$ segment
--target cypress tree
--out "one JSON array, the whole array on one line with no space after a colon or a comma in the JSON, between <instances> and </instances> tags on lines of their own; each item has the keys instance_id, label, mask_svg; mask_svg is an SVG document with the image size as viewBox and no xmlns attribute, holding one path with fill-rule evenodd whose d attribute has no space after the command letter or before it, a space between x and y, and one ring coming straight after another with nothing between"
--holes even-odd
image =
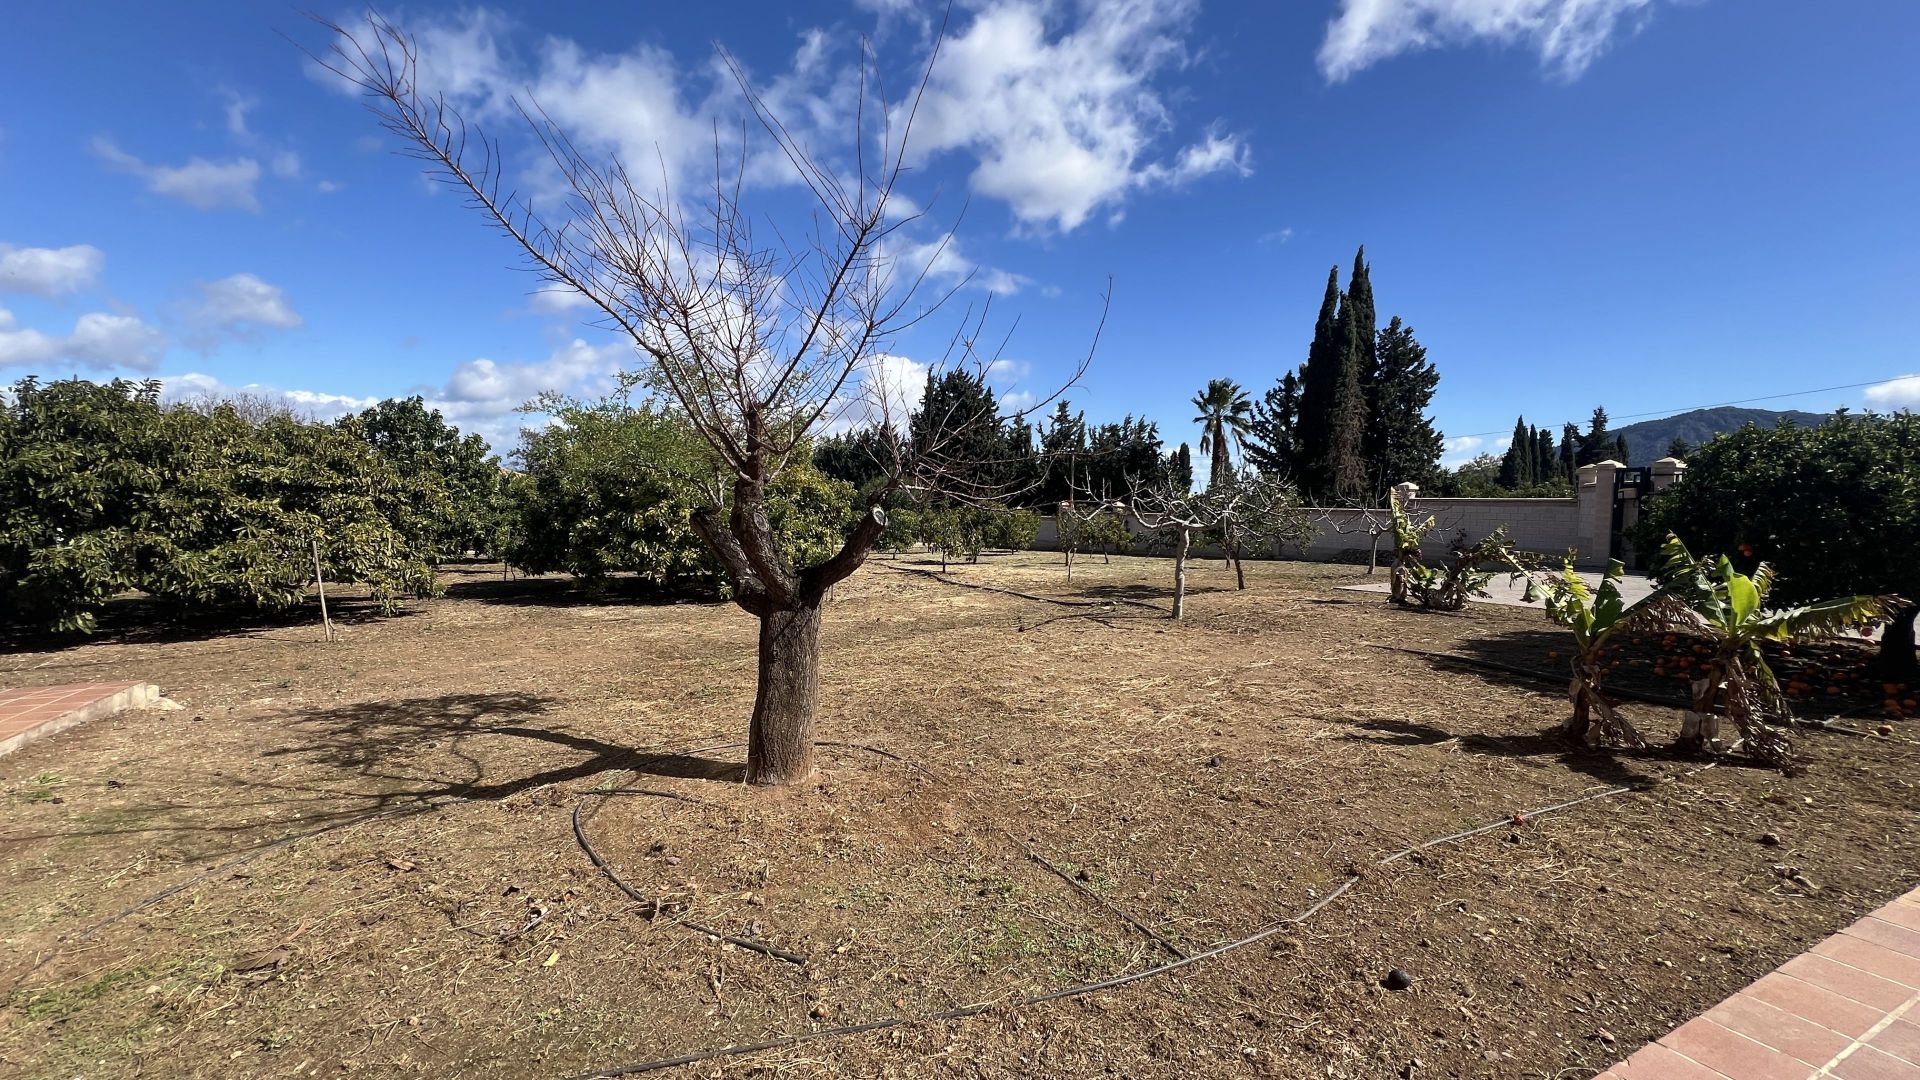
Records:
<instances>
[{"instance_id":1,"label":"cypress tree","mask_svg":"<svg viewBox=\"0 0 1920 1080\"><path fill-rule=\"evenodd\" d=\"M1615 434L1613 458L1622 464L1630 464L1629 457L1629 448L1624 434Z\"/></svg>"},{"instance_id":2,"label":"cypress tree","mask_svg":"<svg viewBox=\"0 0 1920 1080\"><path fill-rule=\"evenodd\" d=\"M1348 499L1361 496L1367 488L1366 436L1370 410L1370 384L1377 369L1377 324L1370 277L1363 246L1356 252L1354 266L1337 320L1336 339L1341 351L1327 446L1327 478L1329 490L1338 497Z\"/></svg>"},{"instance_id":3,"label":"cypress tree","mask_svg":"<svg viewBox=\"0 0 1920 1080\"><path fill-rule=\"evenodd\" d=\"M1533 446L1531 437L1523 416L1517 422L1501 464L1499 482L1504 489L1515 490L1527 486L1533 482Z\"/></svg>"},{"instance_id":4,"label":"cypress tree","mask_svg":"<svg viewBox=\"0 0 1920 1080\"><path fill-rule=\"evenodd\" d=\"M1426 350L1415 338L1412 330L1397 316L1379 333L1377 348L1378 367L1373 383L1373 411L1368 430L1369 472L1373 491L1377 494L1398 483L1410 481L1427 486L1435 479L1444 441L1426 414L1439 380L1436 368L1426 358Z\"/></svg>"},{"instance_id":5,"label":"cypress tree","mask_svg":"<svg viewBox=\"0 0 1920 1080\"><path fill-rule=\"evenodd\" d=\"M1533 435L1535 450L1535 474L1537 483L1550 483L1557 477L1556 457L1553 439L1550 431L1545 429L1535 429Z\"/></svg>"},{"instance_id":6,"label":"cypress tree","mask_svg":"<svg viewBox=\"0 0 1920 1080\"><path fill-rule=\"evenodd\" d=\"M1306 362L1300 368L1300 397L1296 462L1303 490L1318 494L1328 487L1327 453L1332 429L1332 418L1341 375L1341 357L1337 334L1341 297L1337 265L1330 269L1326 290Z\"/></svg>"},{"instance_id":7,"label":"cypress tree","mask_svg":"<svg viewBox=\"0 0 1920 1080\"><path fill-rule=\"evenodd\" d=\"M1610 457L1614 450L1611 434L1608 430L1608 417L1604 407L1596 407L1592 416L1588 432L1581 439L1576 465L1592 464Z\"/></svg>"},{"instance_id":8,"label":"cypress tree","mask_svg":"<svg viewBox=\"0 0 1920 1080\"><path fill-rule=\"evenodd\" d=\"M1563 479L1571 483L1577 478L1577 460L1580 435L1576 425L1568 423L1563 425L1561 438L1558 449L1558 457L1559 471Z\"/></svg>"}]
</instances>

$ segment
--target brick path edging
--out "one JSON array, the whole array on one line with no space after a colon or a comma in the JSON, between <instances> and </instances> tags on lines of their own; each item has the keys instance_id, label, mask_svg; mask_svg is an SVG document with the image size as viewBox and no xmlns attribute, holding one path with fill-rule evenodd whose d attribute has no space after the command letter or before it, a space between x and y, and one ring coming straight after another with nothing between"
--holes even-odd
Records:
<instances>
[{"instance_id":1,"label":"brick path edging","mask_svg":"<svg viewBox=\"0 0 1920 1080\"><path fill-rule=\"evenodd\" d=\"M1916 889L1855 922L1693 1020L1599 1074L1596 1080L1920 1080L1920 889Z\"/></svg>"},{"instance_id":2,"label":"brick path edging","mask_svg":"<svg viewBox=\"0 0 1920 1080\"><path fill-rule=\"evenodd\" d=\"M13 752L31 742L90 720L128 709L150 707L160 699L160 689L152 683L105 683L101 684L78 684L7 690L0 690L0 757Z\"/></svg>"}]
</instances>

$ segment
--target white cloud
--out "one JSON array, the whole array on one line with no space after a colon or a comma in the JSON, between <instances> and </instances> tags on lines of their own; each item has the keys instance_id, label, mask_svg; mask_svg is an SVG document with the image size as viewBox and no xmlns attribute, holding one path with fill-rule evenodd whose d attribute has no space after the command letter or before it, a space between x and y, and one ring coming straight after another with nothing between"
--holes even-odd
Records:
<instances>
[{"instance_id":1,"label":"white cloud","mask_svg":"<svg viewBox=\"0 0 1920 1080\"><path fill-rule=\"evenodd\" d=\"M315 186L317 191L323 194L330 194L338 192L343 186L337 181L323 179L317 182Z\"/></svg>"},{"instance_id":2,"label":"white cloud","mask_svg":"<svg viewBox=\"0 0 1920 1080\"><path fill-rule=\"evenodd\" d=\"M931 366L902 355L881 354L871 358L858 374L858 383L844 391L840 405L828 414L823 425L823 434L835 434L887 424L904 433L910 414L918 408L922 400Z\"/></svg>"},{"instance_id":3,"label":"white cloud","mask_svg":"<svg viewBox=\"0 0 1920 1080\"><path fill-rule=\"evenodd\" d=\"M1908 374L1865 388L1864 396L1871 408L1894 410L1911 408L1920 410L1920 374Z\"/></svg>"},{"instance_id":4,"label":"white cloud","mask_svg":"<svg viewBox=\"0 0 1920 1080\"><path fill-rule=\"evenodd\" d=\"M27 293L50 297L75 292L93 283L104 266L104 254L100 249L84 244L55 249L43 248L22 248L0 243L0 292Z\"/></svg>"},{"instance_id":5,"label":"white cloud","mask_svg":"<svg viewBox=\"0 0 1920 1080\"><path fill-rule=\"evenodd\" d=\"M542 360L522 363L502 362L482 358L460 363L443 385L419 387L407 393L419 393L429 408L436 409L463 431L482 435L500 454L512 450L521 421L520 406L548 391L591 397L613 391L613 376L631 358L631 346L619 340L595 346L577 339ZM285 389L267 384L228 385L212 375L193 372L163 378L163 397L171 400L248 395L286 404L301 414L325 420L372 407L381 397L307 389Z\"/></svg>"},{"instance_id":6,"label":"white cloud","mask_svg":"<svg viewBox=\"0 0 1920 1080\"><path fill-rule=\"evenodd\" d=\"M243 139L250 138L252 134L248 126L247 117L249 112L257 103L233 90L227 90L222 92L226 100L224 108L226 126L229 133L237 138Z\"/></svg>"},{"instance_id":7,"label":"white cloud","mask_svg":"<svg viewBox=\"0 0 1920 1080\"><path fill-rule=\"evenodd\" d=\"M1276 243L1284 245L1292 239L1294 231L1290 225L1275 231L1266 233L1259 237L1259 243L1263 244Z\"/></svg>"},{"instance_id":8,"label":"white cloud","mask_svg":"<svg viewBox=\"0 0 1920 1080\"><path fill-rule=\"evenodd\" d=\"M1653 0L1343 0L1338 14L1331 20L1317 57L1322 74L1331 82L1339 82L1376 63L1407 52L1487 40L1503 45L1522 44L1538 53L1543 69L1559 79L1575 79L1605 51L1625 22L1628 33L1637 29L1651 13Z\"/></svg>"},{"instance_id":9,"label":"white cloud","mask_svg":"<svg viewBox=\"0 0 1920 1080\"><path fill-rule=\"evenodd\" d=\"M1062 26L1048 18L1064 9L1037 0L993 0L979 10L971 24L945 41L911 139L918 154L964 151L978 158L969 183L975 192L1005 201L1024 225L1073 230L1098 211L1116 212L1130 192L1156 186L1178 186L1219 171L1247 173L1248 148L1235 136L1216 132L1176 153L1171 161L1152 160L1156 142L1174 125L1155 79L1162 71L1182 66L1187 58L1181 41L1197 6L1195 0L1086 0L1075 8L1078 25Z\"/></svg>"},{"instance_id":10,"label":"white cloud","mask_svg":"<svg viewBox=\"0 0 1920 1080\"><path fill-rule=\"evenodd\" d=\"M887 253L894 261L894 272L903 285L924 272L928 281L935 285L949 288L963 281L970 287L1001 295L1010 296L1033 284L1032 279L1010 271L977 263L963 253L957 236L923 242L894 245Z\"/></svg>"},{"instance_id":11,"label":"white cloud","mask_svg":"<svg viewBox=\"0 0 1920 1080\"><path fill-rule=\"evenodd\" d=\"M201 297L191 311L191 319L200 335L216 337L226 335L245 337L267 329L293 329L303 325L303 319L290 305L283 290L250 273L238 273L216 281L200 283L197 287Z\"/></svg>"},{"instance_id":12,"label":"white cloud","mask_svg":"<svg viewBox=\"0 0 1920 1080\"><path fill-rule=\"evenodd\" d=\"M270 162L270 168L275 175L282 178L297 178L301 172L301 161L298 154L290 150L283 150L275 153Z\"/></svg>"},{"instance_id":13,"label":"white cloud","mask_svg":"<svg viewBox=\"0 0 1920 1080\"><path fill-rule=\"evenodd\" d=\"M533 291L530 298L529 308L536 313L547 315L569 315L593 307L592 302L582 293L570 286L560 285L549 285Z\"/></svg>"},{"instance_id":14,"label":"white cloud","mask_svg":"<svg viewBox=\"0 0 1920 1080\"><path fill-rule=\"evenodd\" d=\"M968 154L977 159L969 180L974 193L1008 202L1023 225L1071 230L1098 212L1113 213L1131 192L1178 187L1214 173L1248 172L1248 150L1237 136L1216 131L1163 157L1157 147L1174 125L1156 80L1188 60L1182 42L1199 0L1084 0L1071 8L1045 0L992 0L945 42L912 136L915 155ZM711 169L716 136L733 152L743 108L731 75L718 63L682 68L667 51L642 43L620 53L595 53L570 40L547 37L523 59L513 47L514 24L507 16L485 9L408 24L418 43L421 87L446 94L469 118L488 123L518 123L509 98L517 93L534 101L583 147L616 153L643 185L660 178L686 192ZM845 145L858 104L857 53L837 35L811 28L802 33L785 71L753 79L767 106L816 154ZM753 183L794 183L793 170L771 146L757 146L747 165ZM869 9L893 16L914 9L906 0L874 0Z\"/></svg>"},{"instance_id":15,"label":"white cloud","mask_svg":"<svg viewBox=\"0 0 1920 1080\"><path fill-rule=\"evenodd\" d=\"M210 374L190 372L179 375L160 377L162 400L177 401L202 398L228 399L240 396L263 399L285 405L298 414L322 420L330 420L371 407L381 399L298 389L284 390L267 384L253 383L233 387Z\"/></svg>"},{"instance_id":16,"label":"white cloud","mask_svg":"<svg viewBox=\"0 0 1920 1080\"><path fill-rule=\"evenodd\" d=\"M1456 467L1482 454L1491 453L1503 453L1512 441L1510 436L1495 438L1483 436L1459 436L1446 439L1440 464L1445 468Z\"/></svg>"},{"instance_id":17,"label":"white cloud","mask_svg":"<svg viewBox=\"0 0 1920 1080\"><path fill-rule=\"evenodd\" d=\"M94 153L115 168L142 178L150 191L178 199L200 209L234 208L256 213L261 209L254 189L262 173L255 159L245 157L226 162L214 162L196 156L179 166L152 165L121 149L109 139L97 136L92 143Z\"/></svg>"},{"instance_id":18,"label":"white cloud","mask_svg":"<svg viewBox=\"0 0 1920 1080\"><path fill-rule=\"evenodd\" d=\"M81 315L69 334L56 336L19 326L12 313L0 308L0 366L23 366L71 363L93 368L115 368L149 369L156 364L167 343L164 334L133 316L95 312Z\"/></svg>"}]
</instances>

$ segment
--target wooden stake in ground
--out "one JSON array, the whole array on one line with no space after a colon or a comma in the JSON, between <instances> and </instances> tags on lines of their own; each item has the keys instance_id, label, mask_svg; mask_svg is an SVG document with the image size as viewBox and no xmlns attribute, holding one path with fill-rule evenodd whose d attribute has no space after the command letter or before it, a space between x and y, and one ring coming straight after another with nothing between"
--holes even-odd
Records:
<instances>
[{"instance_id":1,"label":"wooden stake in ground","mask_svg":"<svg viewBox=\"0 0 1920 1080\"><path fill-rule=\"evenodd\" d=\"M317 538L312 538L312 551L315 573L315 582L318 592L326 640L331 643L334 638L327 606Z\"/></svg>"}]
</instances>

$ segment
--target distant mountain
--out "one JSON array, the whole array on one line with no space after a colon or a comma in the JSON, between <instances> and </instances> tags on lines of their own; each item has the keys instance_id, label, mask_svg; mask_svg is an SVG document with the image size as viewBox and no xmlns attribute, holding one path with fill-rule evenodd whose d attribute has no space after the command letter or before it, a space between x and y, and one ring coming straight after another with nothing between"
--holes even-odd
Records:
<instances>
[{"instance_id":1,"label":"distant mountain","mask_svg":"<svg viewBox=\"0 0 1920 1080\"><path fill-rule=\"evenodd\" d=\"M1733 407L1720 407L1690 411L1668 417L1643 421L1613 429L1626 437L1632 465L1645 466L1664 456L1673 439L1679 437L1696 446L1709 440L1715 435L1735 431L1749 423L1769 428L1784 419L1798 426L1815 426L1825 421L1829 415L1793 410L1781 411Z\"/></svg>"}]
</instances>

